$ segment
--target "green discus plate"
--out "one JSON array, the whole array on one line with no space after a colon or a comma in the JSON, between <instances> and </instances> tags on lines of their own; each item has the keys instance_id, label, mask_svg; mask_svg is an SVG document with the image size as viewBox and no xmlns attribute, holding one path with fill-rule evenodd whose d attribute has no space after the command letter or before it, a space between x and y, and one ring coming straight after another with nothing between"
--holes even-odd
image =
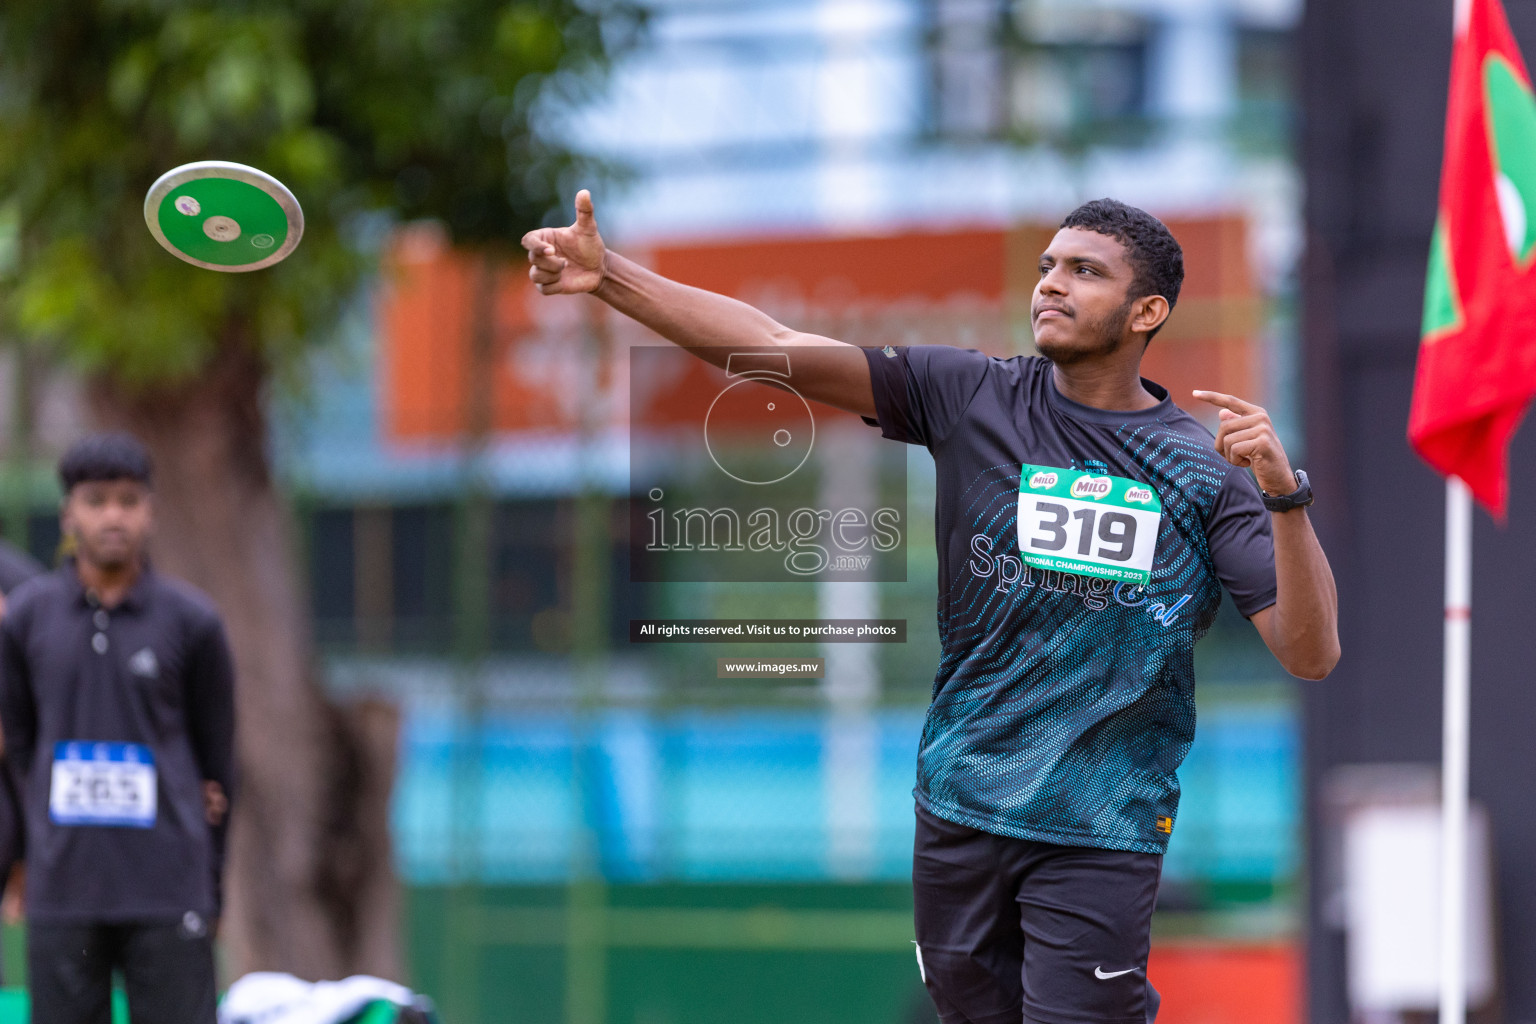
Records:
<instances>
[{"instance_id":1,"label":"green discus plate","mask_svg":"<svg viewBox=\"0 0 1536 1024\"><path fill-rule=\"evenodd\" d=\"M144 212L147 225L158 242L175 256L196 266L223 272L244 272L262 269L281 261L298 246L304 230L303 212L295 196L275 178L253 167L225 161L202 161L183 165L163 174L147 193Z\"/></svg>"}]
</instances>

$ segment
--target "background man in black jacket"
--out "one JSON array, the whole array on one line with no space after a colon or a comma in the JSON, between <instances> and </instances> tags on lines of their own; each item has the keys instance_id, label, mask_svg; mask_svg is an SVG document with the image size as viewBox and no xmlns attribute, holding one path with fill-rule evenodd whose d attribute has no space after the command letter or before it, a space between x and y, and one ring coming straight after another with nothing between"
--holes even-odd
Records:
<instances>
[{"instance_id":1,"label":"background man in black jacket","mask_svg":"<svg viewBox=\"0 0 1536 1024\"><path fill-rule=\"evenodd\" d=\"M56 571L34 578L13 592L0 631L0 716L8 760L20 783L28 844L28 967L34 1019L52 1024L109 1024L112 970L122 971L133 1023L214 1024L216 993L212 939L218 908L219 839L232 789L234 718L232 662L220 617L204 594L153 571L146 556L153 523L150 459L142 444L125 434L84 438L67 452L58 467L65 495L61 524L76 553Z\"/></svg>"}]
</instances>

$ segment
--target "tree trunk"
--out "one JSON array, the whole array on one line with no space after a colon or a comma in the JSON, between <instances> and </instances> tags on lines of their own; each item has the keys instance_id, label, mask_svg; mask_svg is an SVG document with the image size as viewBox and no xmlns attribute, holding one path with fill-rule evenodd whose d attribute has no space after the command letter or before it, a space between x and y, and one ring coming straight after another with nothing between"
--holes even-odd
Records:
<instances>
[{"instance_id":1,"label":"tree trunk","mask_svg":"<svg viewBox=\"0 0 1536 1024\"><path fill-rule=\"evenodd\" d=\"M306 599L298 576L289 510L273 485L263 400L267 367L243 343L236 325L223 340L219 356L198 377L174 387L134 392L102 379L92 388L92 404L103 427L131 430L151 448L155 460L156 532L151 551L157 567L207 591L223 613L237 667L238 776L225 881L226 905L222 929L235 971L279 970L316 980L361 972L399 978L398 899L389 851L387 809L398 717L391 708L371 704L345 709L329 703L318 684Z\"/></svg>"}]
</instances>

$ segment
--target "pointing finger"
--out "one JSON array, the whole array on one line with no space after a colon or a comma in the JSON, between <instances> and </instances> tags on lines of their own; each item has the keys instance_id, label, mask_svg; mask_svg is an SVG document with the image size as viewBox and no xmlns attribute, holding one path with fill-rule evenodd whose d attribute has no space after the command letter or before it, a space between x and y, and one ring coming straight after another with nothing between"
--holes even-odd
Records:
<instances>
[{"instance_id":1,"label":"pointing finger","mask_svg":"<svg viewBox=\"0 0 1536 1024\"><path fill-rule=\"evenodd\" d=\"M1219 392L1200 390L1196 390L1191 393L1197 399L1220 408L1230 410L1241 415L1249 414L1259 411L1259 407L1237 397Z\"/></svg>"}]
</instances>

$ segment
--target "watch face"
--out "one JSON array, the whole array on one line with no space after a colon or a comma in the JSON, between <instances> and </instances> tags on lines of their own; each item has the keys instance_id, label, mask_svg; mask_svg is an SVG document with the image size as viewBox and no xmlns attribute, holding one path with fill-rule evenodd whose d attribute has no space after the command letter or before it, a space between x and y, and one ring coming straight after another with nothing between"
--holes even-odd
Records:
<instances>
[{"instance_id":1,"label":"watch face","mask_svg":"<svg viewBox=\"0 0 1536 1024\"><path fill-rule=\"evenodd\" d=\"M706 447L717 468L740 483L763 485L777 483L787 478L807 462L815 441L814 419L808 403L787 382L771 377L749 377L732 382L714 400L705 416L704 433Z\"/></svg>"}]
</instances>

